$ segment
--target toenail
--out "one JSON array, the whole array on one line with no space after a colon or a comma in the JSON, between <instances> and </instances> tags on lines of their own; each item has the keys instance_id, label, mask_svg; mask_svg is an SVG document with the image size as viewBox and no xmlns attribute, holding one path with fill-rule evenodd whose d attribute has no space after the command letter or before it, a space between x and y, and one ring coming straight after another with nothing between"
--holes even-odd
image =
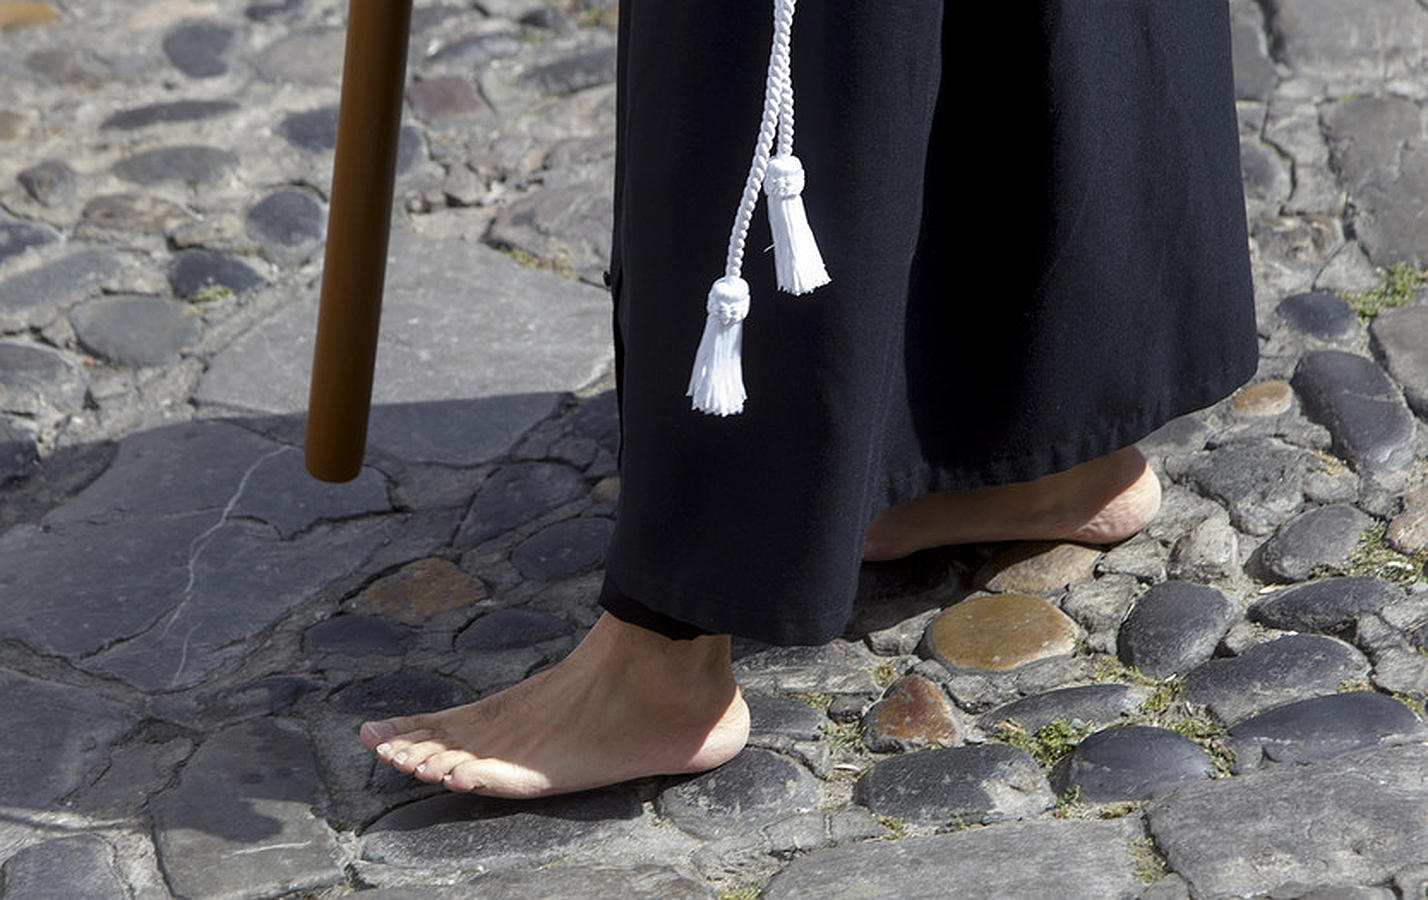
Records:
<instances>
[{"instance_id":1,"label":"toenail","mask_svg":"<svg viewBox=\"0 0 1428 900\"><path fill-rule=\"evenodd\" d=\"M422 763L415 768L414 772L417 774L423 773L427 767L427 763Z\"/></svg>"},{"instance_id":2,"label":"toenail","mask_svg":"<svg viewBox=\"0 0 1428 900\"><path fill-rule=\"evenodd\" d=\"M386 758L390 756L392 749L389 743L381 743L375 749L376 754L382 758Z\"/></svg>"},{"instance_id":3,"label":"toenail","mask_svg":"<svg viewBox=\"0 0 1428 900\"><path fill-rule=\"evenodd\" d=\"M399 765L405 763L408 757L407 753L404 751L396 754L393 761Z\"/></svg>"},{"instance_id":4,"label":"toenail","mask_svg":"<svg viewBox=\"0 0 1428 900\"><path fill-rule=\"evenodd\" d=\"M376 738L385 740L395 736L396 730L390 723L383 721L367 722L365 726Z\"/></svg>"}]
</instances>

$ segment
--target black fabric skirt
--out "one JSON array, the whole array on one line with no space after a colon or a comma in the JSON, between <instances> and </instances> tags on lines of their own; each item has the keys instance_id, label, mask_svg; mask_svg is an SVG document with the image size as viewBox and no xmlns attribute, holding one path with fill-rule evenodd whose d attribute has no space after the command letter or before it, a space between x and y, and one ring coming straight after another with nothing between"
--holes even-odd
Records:
<instances>
[{"instance_id":1,"label":"black fabric skirt","mask_svg":"<svg viewBox=\"0 0 1428 900\"><path fill-rule=\"evenodd\" d=\"M743 272L754 294L744 333L745 412L725 419L693 412L685 392L705 318L705 294L723 270L725 249L757 133L772 26L770 0L623 0L620 19L617 197L612 275L623 444L621 496L605 592L706 630L786 644L820 643L840 634L851 611L865 525L878 510L928 492L1029 480L1127 446L1171 418L1212 404L1253 375L1257 353L1232 87L1227 6L1210 0L1046 0L973 10L940 0L805 0L798 10L792 42L798 130L795 149L808 171L805 206L834 282L803 298L776 292L766 219L760 209Z\"/></svg>"}]
</instances>

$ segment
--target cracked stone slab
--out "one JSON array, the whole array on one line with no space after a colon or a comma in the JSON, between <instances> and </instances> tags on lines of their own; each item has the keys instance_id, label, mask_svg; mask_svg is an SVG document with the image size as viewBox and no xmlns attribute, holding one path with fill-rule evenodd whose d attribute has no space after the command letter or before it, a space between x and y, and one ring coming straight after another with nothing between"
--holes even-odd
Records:
<instances>
[{"instance_id":1,"label":"cracked stone slab","mask_svg":"<svg viewBox=\"0 0 1428 900\"><path fill-rule=\"evenodd\" d=\"M1355 96L1326 103L1322 115L1334 166L1353 201L1353 226L1364 248L1375 265L1385 266L1404 261L1420 267L1425 261L1424 241L1428 241L1428 143L1422 136L1422 112L1410 98L1390 96ZM1361 10L1365 13L1394 5L1415 6L1408 0L1380 0ZM1417 8L1414 17L1417 31L1428 41L1428 21Z\"/></svg>"},{"instance_id":2,"label":"cracked stone slab","mask_svg":"<svg viewBox=\"0 0 1428 900\"><path fill-rule=\"evenodd\" d=\"M324 887L345 880L341 855L334 834L313 810L325 801L325 792L308 737L296 721L260 717L213 733L191 757L176 786L160 793L152 802L156 848L172 888L178 896L256 898Z\"/></svg>"},{"instance_id":3,"label":"cracked stone slab","mask_svg":"<svg viewBox=\"0 0 1428 900\"><path fill-rule=\"evenodd\" d=\"M0 411L32 416L51 408L67 412L78 412L82 407L90 383L87 371L61 353L48 347L17 340L0 340Z\"/></svg>"},{"instance_id":4,"label":"cracked stone slab","mask_svg":"<svg viewBox=\"0 0 1428 900\"><path fill-rule=\"evenodd\" d=\"M62 897L66 900L106 900L129 896L115 863L115 851L105 840L93 835L83 834L49 840L27 847L8 859L0 869L6 897L23 898Z\"/></svg>"},{"instance_id":5,"label":"cracked stone slab","mask_svg":"<svg viewBox=\"0 0 1428 900\"><path fill-rule=\"evenodd\" d=\"M1421 81L1425 67L1421 49L1428 41L1428 23L1420 6L1411 0L1380 0L1351 7L1331 0L1275 0L1267 4L1271 37L1279 58L1289 65L1300 83L1299 91L1340 95L1354 92L1355 88L1399 81Z\"/></svg>"},{"instance_id":6,"label":"cracked stone slab","mask_svg":"<svg viewBox=\"0 0 1428 900\"><path fill-rule=\"evenodd\" d=\"M939 900L962 887L972 888L979 897L1038 897L1063 895L1071 884L1078 895L1116 900L1132 900L1145 886L1136 880L1131 845L1140 835L1130 822L1069 822L1041 820L893 841L872 841L816 851L797 858L770 881L763 895L768 900Z\"/></svg>"},{"instance_id":7,"label":"cracked stone slab","mask_svg":"<svg viewBox=\"0 0 1428 900\"><path fill-rule=\"evenodd\" d=\"M1370 330L1374 353L1401 387L1410 406L1421 418L1428 420L1428 306L1416 305L1387 310L1375 318Z\"/></svg>"},{"instance_id":8,"label":"cracked stone slab","mask_svg":"<svg viewBox=\"0 0 1428 900\"><path fill-rule=\"evenodd\" d=\"M1353 753L1325 763L1260 772L1183 787L1151 803L1146 811L1152 836L1167 856L1170 868L1186 879L1194 896L1263 896L1295 884L1331 886L1381 884L1422 859L1423 848L1428 845L1428 746L1415 745Z\"/></svg>"}]
</instances>

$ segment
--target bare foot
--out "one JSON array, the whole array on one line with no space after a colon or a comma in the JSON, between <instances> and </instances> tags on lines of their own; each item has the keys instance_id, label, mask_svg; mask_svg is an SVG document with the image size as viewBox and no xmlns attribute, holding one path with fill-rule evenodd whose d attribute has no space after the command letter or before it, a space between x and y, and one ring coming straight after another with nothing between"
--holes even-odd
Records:
<instances>
[{"instance_id":1,"label":"bare foot","mask_svg":"<svg viewBox=\"0 0 1428 900\"><path fill-rule=\"evenodd\" d=\"M451 789L498 797L529 798L599 787L645 776L706 771L728 761L743 748L749 731L749 713L731 674L729 637L710 636L677 642L605 614L563 662L491 697L438 712L362 724L359 739L380 759L407 774Z\"/></svg>"},{"instance_id":2,"label":"bare foot","mask_svg":"<svg viewBox=\"0 0 1428 900\"><path fill-rule=\"evenodd\" d=\"M929 494L878 514L866 531L864 560L894 560L925 548L955 544L1011 540L1065 540L1092 543L1109 543L1127 538L1148 524L1160 506L1160 484L1137 448L1129 447L1034 481L961 491Z\"/></svg>"}]
</instances>

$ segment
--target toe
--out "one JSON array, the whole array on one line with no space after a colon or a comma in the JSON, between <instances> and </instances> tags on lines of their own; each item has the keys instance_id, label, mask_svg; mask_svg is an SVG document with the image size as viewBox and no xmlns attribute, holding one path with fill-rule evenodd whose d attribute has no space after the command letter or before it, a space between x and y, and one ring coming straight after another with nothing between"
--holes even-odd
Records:
<instances>
[{"instance_id":1,"label":"toe","mask_svg":"<svg viewBox=\"0 0 1428 900\"><path fill-rule=\"evenodd\" d=\"M424 764L435 755L449 750L451 746L438 739L429 739L403 746L394 747L392 755L388 762L394 767L408 774L414 774L417 768Z\"/></svg>"},{"instance_id":2,"label":"toe","mask_svg":"<svg viewBox=\"0 0 1428 900\"><path fill-rule=\"evenodd\" d=\"M359 730L359 739L368 750L375 752L378 745L390 740L399 733L390 720L385 721L374 721L364 722Z\"/></svg>"},{"instance_id":3,"label":"toe","mask_svg":"<svg viewBox=\"0 0 1428 900\"><path fill-rule=\"evenodd\" d=\"M442 783L444 778L462 763L472 761L477 758L470 752L463 749L449 749L436 752L425 759L415 767L412 774L419 779L432 783Z\"/></svg>"},{"instance_id":4,"label":"toe","mask_svg":"<svg viewBox=\"0 0 1428 900\"><path fill-rule=\"evenodd\" d=\"M397 755L407 754L412 746L432 738L434 733L427 730L418 730L400 734L390 739L377 744L369 749L381 760L395 765Z\"/></svg>"}]
</instances>

